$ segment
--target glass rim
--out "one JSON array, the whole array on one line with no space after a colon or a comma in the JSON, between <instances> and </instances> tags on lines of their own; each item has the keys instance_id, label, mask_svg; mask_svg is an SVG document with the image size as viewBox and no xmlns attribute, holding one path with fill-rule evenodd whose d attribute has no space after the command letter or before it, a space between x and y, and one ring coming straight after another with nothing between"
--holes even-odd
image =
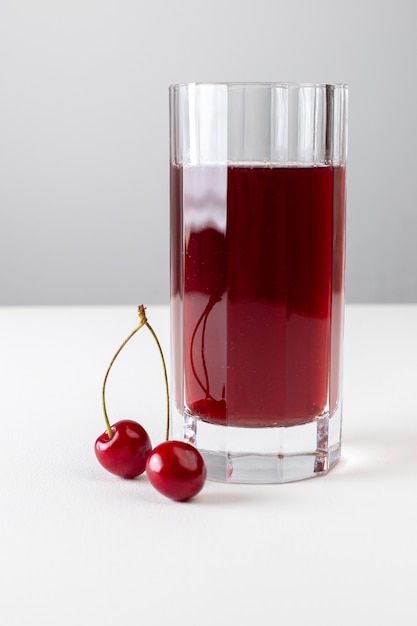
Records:
<instances>
[{"instance_id":1,"label":"glass rim","mask_svg":"<svg viewBox=\"0 0 417 626\"><path fill-rule=\"evenodd\" d=\"M299 89L306 88L315 89L334 88L347 91L348 87L347 83L331 83L309 82L274 81L241 81L202 82L193 82L173 83L169 85L169 90L172 91L178 90L184 88L204 86L213 87L219 86L230 87L270 88L293 89Z\"/></svg>"}]
</instances>

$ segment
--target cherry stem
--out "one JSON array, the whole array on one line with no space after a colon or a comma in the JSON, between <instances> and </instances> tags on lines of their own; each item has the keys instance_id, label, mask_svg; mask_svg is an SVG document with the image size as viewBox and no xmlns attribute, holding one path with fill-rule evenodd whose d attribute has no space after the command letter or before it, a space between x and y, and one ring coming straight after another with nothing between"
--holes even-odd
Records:
<instances>
[{"instance_id":1,"label":"cherry stem","mask_svg":"<svg viewBox=\"0 0 417 626\"><path fill-rule=\"evenodd\" d=\"M205 355L205 342L206 328L209 314L217 302L221 302L221 296L219 296L214 293L210 297L208 302L199 318L192 334L190 348L190 359L192 371L197 383L205 393L205 397L208 398L215 399L210 393L210 384L209 377ZM196 339L197 332L201 324L203 324L202 328L201 347L201 358L205 381L204 385L196 370L193 356L195 339Z\"/></svg>"},{"instance_id":2,"label":"cherry stem","mask_svg":"<svg viewBox=\"0 0 417 626\"><path fill-rule=\"evenodd\" d=\"M163 367L165 386L167 414L166 423L166 440L169 440L170 422L170 411L169 390L167 370L162 348L155 332L149 323L146 316L144 305L139 305L138 308L139 323L124 341L118 349L110 362L103 381L102 390L102 404L107 433L110 440L113 436L113 433L106 409L105 393L107 380L111 369L116 359L122 350L132 337L144 326L146 326L152 335L158 348Z\"/></svg>"},{"instance_id":3,"label":"cherry stem","mask_svg":"<svg viewBox=\"0 0 417 626\"><path fill-rule=\"evenodd\" d=\"M152 335L155 341L159 351L163 368L164 378L165 383L166 405L167 414L166 415L166 431L165 438L167 442L169 440L170 424L170 409L169 390L167 370L165 361L162 349L159 341L155 332L147 320L145 324Z\"/></svg>"}]
</instances>

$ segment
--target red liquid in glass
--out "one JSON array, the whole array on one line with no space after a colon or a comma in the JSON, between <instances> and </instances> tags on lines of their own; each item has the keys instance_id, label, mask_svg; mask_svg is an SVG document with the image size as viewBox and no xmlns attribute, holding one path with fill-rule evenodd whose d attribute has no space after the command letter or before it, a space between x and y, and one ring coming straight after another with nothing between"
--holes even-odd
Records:
<instances>
[{"instance_id":1,"label":"red liquid in glass","mask_svg":"<svg viewBox=\"0 0 417 626\"><path fill-rule=\"evenodd\" d=\"M343 312L344 240L344 169L340 167L264 167L260 166L210 167L173 167L171 175L172 294L174 368L174 383L177 406L210 423L249 427L286 426L305 423L335 409L339 399L341 329Z\"/></svg>"}]
</instances>

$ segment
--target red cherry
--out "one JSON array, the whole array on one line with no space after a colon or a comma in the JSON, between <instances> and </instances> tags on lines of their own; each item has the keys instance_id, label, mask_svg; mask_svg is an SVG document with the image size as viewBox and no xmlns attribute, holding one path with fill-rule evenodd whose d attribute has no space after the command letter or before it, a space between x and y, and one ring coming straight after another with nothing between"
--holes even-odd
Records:
<instances>
[{"instance_id":1,"label":"red cherry","mask_svg":"<svg viewBox=\"0 0 417 626\"><path fill-rule=\"evenodd\" d=\"M151 441L145 429L137 422L130 420L121 420L110 427L113 435L110 439L108 432L106 431L98 437L95 443L95 452L98 460L103 467L110 472L124 478L133 478L140 475L145 471L147 459L152 449Z\"/></svg>"},{"instance_id":2,"label":"red cherry","mask_svg":"<svg viewBox=\"0 0 417 626\"><path fill-rule=\"evenodd\" d=\"M207 397L196 401L190 405L190 413L197 415L204 421L210 421L214 419L218 422L220 421L226 423L227 412L226 401L223 399L217 400L211 397Z\"/></svg>"},{"instance_id":3,"label":"red cherry","mask_svg":"<svg viewBox=\"0 0 417 626\"><path fill-rule=\"evenodd\" d=\"M198 494L203 487L207 474L205 462L199 451L191 444L181 441L169 440L158 445L148 456L146 467L148 477L152 485L161 493L167 497L177 501L186 501Z\"/></svg>"}]
</instances>

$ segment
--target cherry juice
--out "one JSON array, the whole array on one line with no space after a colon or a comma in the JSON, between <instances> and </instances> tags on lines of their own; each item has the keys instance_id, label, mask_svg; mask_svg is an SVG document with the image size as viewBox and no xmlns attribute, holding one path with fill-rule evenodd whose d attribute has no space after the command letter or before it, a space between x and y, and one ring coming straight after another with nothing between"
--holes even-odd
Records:
<instances>
[{"instance_id":1,"label":"cherry juice","mask_svg":"<svg viewBox=\"0 0 417 626\"><path fill-rule=\"evenodd\" d=\"M174 399L178 409L210 423L246 427L291 426L308 422L336 410L340 393L340 360L343 302L345 219L345 172L343 167L325 166L226 166L209 166L171 167L171 244Z\"/></svg>"}]
</instances>

